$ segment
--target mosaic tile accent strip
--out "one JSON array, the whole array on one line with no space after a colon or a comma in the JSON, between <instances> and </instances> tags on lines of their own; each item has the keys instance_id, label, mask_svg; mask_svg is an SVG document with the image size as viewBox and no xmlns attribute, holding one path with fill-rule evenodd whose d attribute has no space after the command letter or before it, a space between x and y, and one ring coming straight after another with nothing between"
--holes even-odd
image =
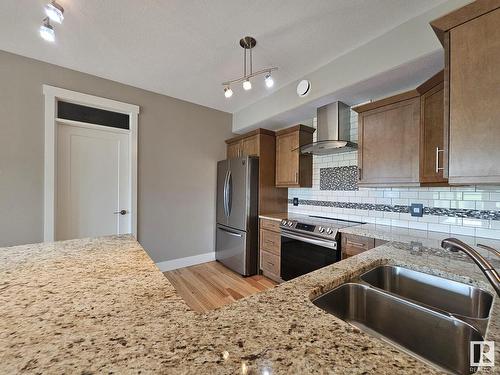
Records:
<instances>
[{"instance_id":1,"label":"mosaic tile accent strip","mask_svg":"<svg viewBox=\"0 0 500 375\"><path fill-rule=\"evenodd\" d=\"M409 206L359 203L327 201L311 200L305 200L299 199L299 205L319 206L352 209L366 210L401 213L410 213ZM500 211L486 210L460 209L449 209L426 207L424 209L424 215L431 215L464 218L470 218L488 220L500 220ZM292 204L293 202L290 198L287 203Z\"/></svg>"},{"instance_id":2,"label":"mosaic tile accent strip","mask_svg":"<svg viewBox=\"0 0 500 375\"><path fill-rule=\"evenodd\" d=\"M358 166L344 166L342 167L320 168L320 190L350 191L358 190Z\"/></svg>"}]
</instances>

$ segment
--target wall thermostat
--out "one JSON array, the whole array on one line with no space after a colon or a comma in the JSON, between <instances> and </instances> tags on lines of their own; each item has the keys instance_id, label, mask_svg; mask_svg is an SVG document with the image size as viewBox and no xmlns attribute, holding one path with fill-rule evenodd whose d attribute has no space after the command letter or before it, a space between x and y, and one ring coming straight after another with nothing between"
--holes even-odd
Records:
<instances>
[{"instance_id":1,"label":"wall thermostat","mask_svg":"<svg viewBox=\"0 0 500 375\"><path fill-rule=\"evenodd\" d=\"M311 85L310 81L306 80L303 80L299 82L297 86L297 95L300 97L304 97L308 95L310 91L311 87Z\"/></svg>"}]
</instances>

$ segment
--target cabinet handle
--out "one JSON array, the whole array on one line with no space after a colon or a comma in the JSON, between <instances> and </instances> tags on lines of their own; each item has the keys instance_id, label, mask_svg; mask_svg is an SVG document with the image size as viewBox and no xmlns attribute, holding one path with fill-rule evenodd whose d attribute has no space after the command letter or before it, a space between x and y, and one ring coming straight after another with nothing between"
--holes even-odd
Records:
<instances>
[{"instance_id":1,"label":"cabinet handle","mask_svg":"<svg viewBox=\"0 0 500 375\"><path fill-rule=\"evenodd\" d=\"M360 168L358 168L358 180L361 181L362 177L362 169Z\"/></svg>"},{"instance_id":2,"label":"cabinet handle","mask_svg":"<svg viewBox=\"0 0 500 375\"><path fill-rule=\"evenodd\" d=\"M439 153L444 152L444 150L440 150L439 147L436 147L436 167L435 172L438 173L439 173L440 170L444 170L444 167L439 167Z\"/></svg>"},{"instance_id":3,"label":"cabinet handle","mask_svg":"<svg viewBox=\"0 0 500 375\"><path fill-rule=\"evenodd\" d=\"M361 248L366 248L367 246L365 244L359 243L348 241L347 240L347 245L350 245L354 247Z\"/></svg>"},{"instance_id":4,"label":"cabinet handle","mask_svg":"<svg viewBox=\"0 0 500 375\"><path fill-rule=\"evenodd\" d=\"M298 172L295 172L295 182L298 183Z\"/></svg>"}]
</instances>

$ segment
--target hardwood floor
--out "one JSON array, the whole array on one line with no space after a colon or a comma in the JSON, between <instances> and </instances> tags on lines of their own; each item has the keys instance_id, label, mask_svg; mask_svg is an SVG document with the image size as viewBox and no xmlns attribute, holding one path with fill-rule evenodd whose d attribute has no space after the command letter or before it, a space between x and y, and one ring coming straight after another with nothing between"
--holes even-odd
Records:
<instances>
[{"instance_id":1,"label":"hardwood floor","mask_svg":"<svg viewBox=\"0 0 500 375\"><path fill-rule=\"evenodd\" d=\"M248 277L243 277L215 261L166 272L164 274L172 284L176 290L193 310L200 312L208 311L233 302L242 298L274 287L277 283L261 275L257 275Z\"/></svg>"}]
</instances>

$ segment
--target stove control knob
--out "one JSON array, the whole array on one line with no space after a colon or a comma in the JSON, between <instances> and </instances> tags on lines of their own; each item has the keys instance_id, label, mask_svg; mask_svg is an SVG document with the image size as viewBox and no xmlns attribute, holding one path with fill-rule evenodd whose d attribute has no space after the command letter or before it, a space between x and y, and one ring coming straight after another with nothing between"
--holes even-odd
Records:
<instances>
[{"instance_id":1,"label":"stove control knob","mask_svg":"<svg viewBox=\"0 0 500 375\"><path fill-rule=\"evenodd\" d=\"M318 227L318 232L321 233L323 233L325 230L325 228L321 226Z\"/></svg>"},{"instance_id":2,"label":"stove control knob","mask_svg":"<svg viewBox=\"0 0 500 375\"><path fill-rule=\"evenodd\" d=\"M285 226L287 223L287 221L288 220L284 219L281 221L281 225Z\"/></svg>"},{"instance_id":3,"label":"stove control knob","mask_svg":"<svg viewBox=\"0 0 500 375\"><path fill-rule=\"evenodd\" d=\"M327 234L330 235L334 232L333 231L331 228L327 228L326 231Z\"/></svg>"},{"instance_id":4,"label":"stove control knob","mask_svg":"<svg viewBox=\"0 0 500 375\"><path fill-rule=\"evenodd\" d=\"M287 225L290 227L292 227L293 223L293 221L288 221Z\"/></svg>"}]
</instances>

